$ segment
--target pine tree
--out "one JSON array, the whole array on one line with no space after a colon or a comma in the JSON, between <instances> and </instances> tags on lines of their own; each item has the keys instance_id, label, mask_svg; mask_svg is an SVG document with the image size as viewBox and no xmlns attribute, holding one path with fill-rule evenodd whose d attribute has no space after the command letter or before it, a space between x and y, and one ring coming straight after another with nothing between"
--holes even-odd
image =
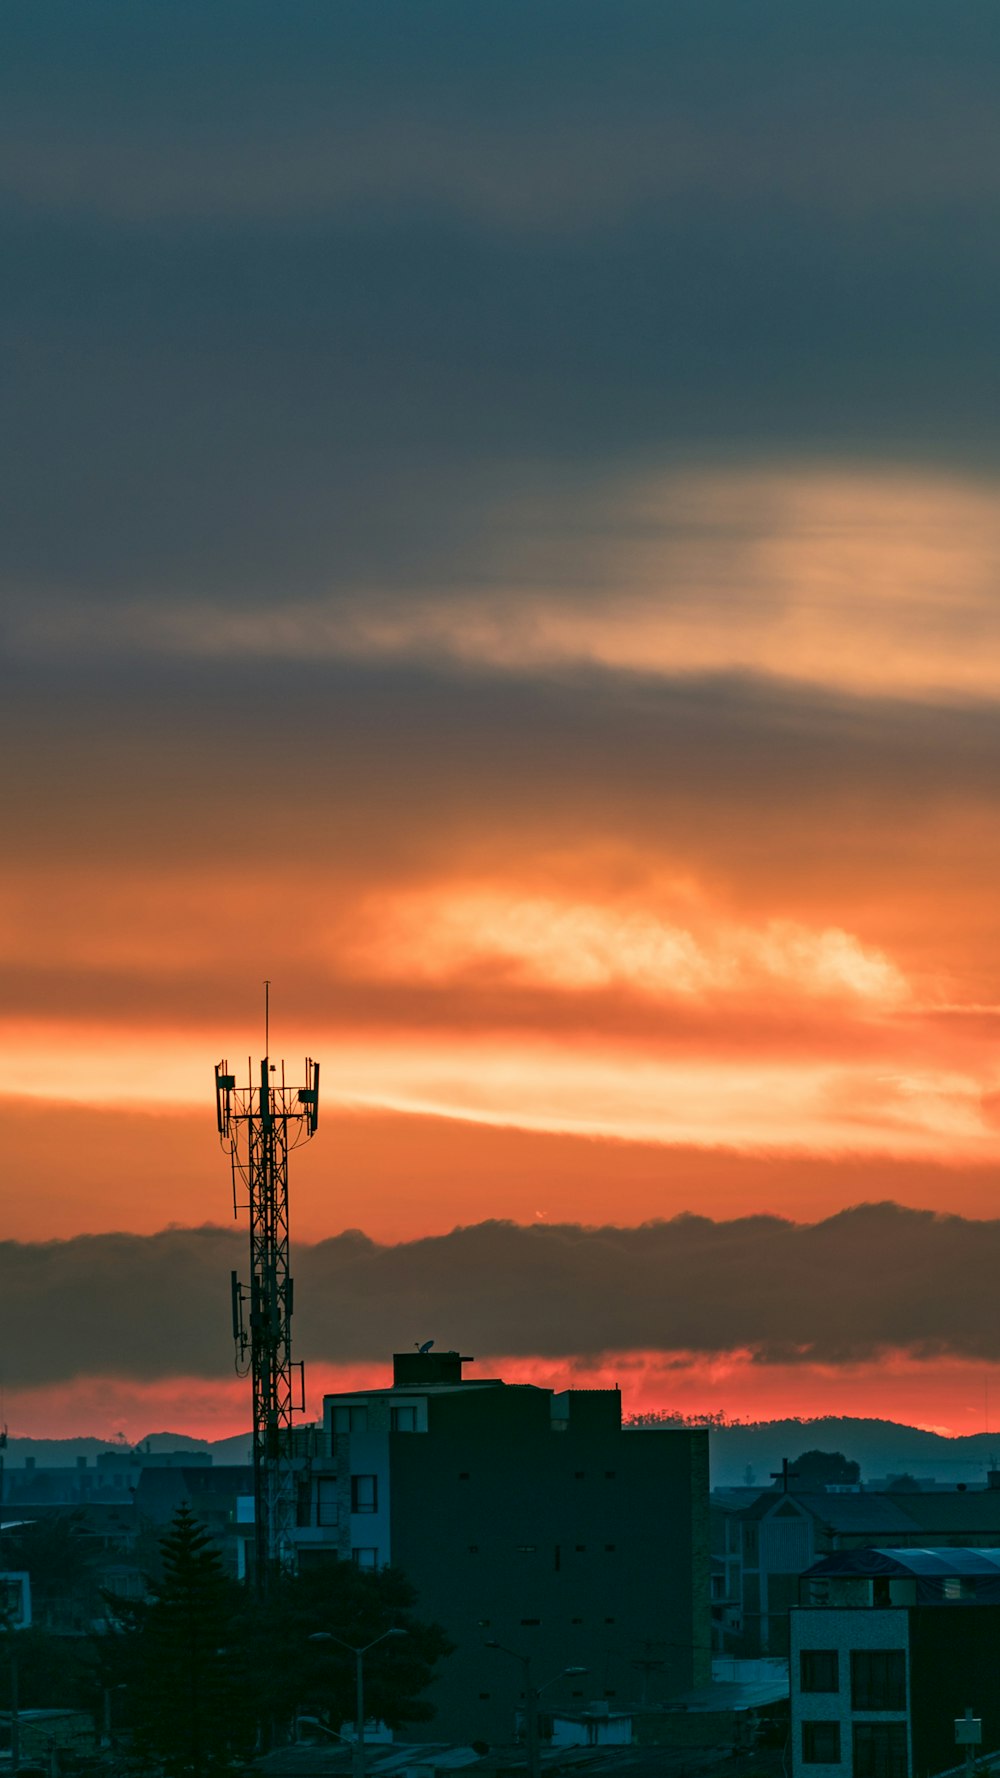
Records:
<instances>
[{"instance_id":1,"label":"pine tree","mask_svg":"<svg viewBox=\"0 0 1000 1778\"><path fill-rule=\"evenodd\" d=\"M155 1760L169 1778L205 1778L233 1770L238 1755L252 1747L254 1732L252 1703L238 1674L238 1657L228 1642L240 1610L240 1590L225 1576L216 1546L185 1505L179 1508L161 1544L163 1578L155 1596L139 1620L136 1672L131 1711L136 1749Z\"/></svg>"}]
</instances>

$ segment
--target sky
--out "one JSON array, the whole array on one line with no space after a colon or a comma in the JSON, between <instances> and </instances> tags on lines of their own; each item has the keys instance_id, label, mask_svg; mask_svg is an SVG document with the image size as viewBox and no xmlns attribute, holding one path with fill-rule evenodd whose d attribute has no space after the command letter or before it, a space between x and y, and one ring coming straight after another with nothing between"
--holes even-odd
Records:
<instances>
[{"instance_id":1,"label":"sky","mask_svg":"<svg viewBox=\"0 0 1000 1778\"><path fill-rule=\"evenodd\" d=\"M3 409L0 550L4 864L0 881L0 1259L4 1410L12 1433L236 1431L249 1408L231 1374L227 1274L241 1239L213 1123L212 1065L262 1053L264 978L270 979L272 1055L322 1060L321 1128L292 1173L298 1341L317 1411L324 1386L384 1378L389 1352L432 1336L524 1379L622 1381L627 1411L870 1412L978 1432L999 1344L983 1257L996 1242L1000 1002L1000 380L995 339L1000 280L999 34L993 2L581 0L173 3L171 7L9 0L0 28Z\"/></svg>"}]
</instances>

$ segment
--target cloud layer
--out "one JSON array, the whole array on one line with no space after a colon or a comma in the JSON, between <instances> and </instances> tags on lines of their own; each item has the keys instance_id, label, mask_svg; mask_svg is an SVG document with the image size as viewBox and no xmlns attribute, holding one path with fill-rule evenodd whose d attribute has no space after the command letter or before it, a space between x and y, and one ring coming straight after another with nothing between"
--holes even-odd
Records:
<instances>
[{"instance_id":1,"label":"cloud layer","mask_svg":"<svg viewBox=\"0 0 1000 1778\"><path fill-rule=\"evenodd\" d=\"M523 1359L595 1361L632 1352L681 1355L686 1364L738 1353L762 1366L854 1366L900 1352L925 1359L999 1360L1000 1346L989 1311L1000 1248L1000 1225L883 1205L861 1206L810 1226L762 1215L720 1223L691 1215L636 1227L534 1226L487 1222L406 1243L382 1246L353 1231L295 1252L297 1355L328 1365L378 1363L434 1330L441 1343ZM95 1376L159 1381L180 1375L220 1379L230 1367L228 1272L244 1265L244 1241L234 1231L171 1229L152 1237L108 1235L41 1244L5 1243L0 1251L0 1325L9 1387L22 1391Z\"/></svg>"}]
</instances>

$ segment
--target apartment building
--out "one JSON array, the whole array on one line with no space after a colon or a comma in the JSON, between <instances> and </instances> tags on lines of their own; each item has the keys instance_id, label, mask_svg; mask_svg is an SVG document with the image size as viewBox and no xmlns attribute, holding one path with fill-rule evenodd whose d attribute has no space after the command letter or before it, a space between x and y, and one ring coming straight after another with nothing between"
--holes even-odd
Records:
<instances>
[{"instance_id":1,"label":"apartment building","mask_svg":"<svg viewBox=\"0 0 1000 1778\"><path fill-rule=\"evenodd\" d=\"M703 1429L623 1428L618 1390L552 1390L464 1376L458 1352L396 1354L391 1387L331 1396L324 1403L324 1453L304 1476L297 1537L301 1563L335 1555L369 1570L392 1565L404 1570L418 1591L420 1613L443 1624L456 1648L435 1683L433 1737L496 1744L510 1739L526 1686L544 1686L546 1706L621 1705L639 1695L639 1664L655 1652L658 1695L664 1698L706 1682L710 1674L710 1604L707 1434Z\"/></svg>"},{"instance_id":2,"label":"apartment building","mask_svg":"<svg viewBox=\"0 0 1000 1778\"><path fill-rule=\"evenodd\" d=\"M792 1778L927 1778L960 1765L965 1748L956 1742L956 1724L969 1715L980 1724L982 1753L1000 1749L1000 1698L995 1681L1000 1662L1000 1552L995 1550L866 1548L837 1553L815 1564L801 1579L801 1604L790 1610L790 1651Z\"/></svg>"}]
</instances>

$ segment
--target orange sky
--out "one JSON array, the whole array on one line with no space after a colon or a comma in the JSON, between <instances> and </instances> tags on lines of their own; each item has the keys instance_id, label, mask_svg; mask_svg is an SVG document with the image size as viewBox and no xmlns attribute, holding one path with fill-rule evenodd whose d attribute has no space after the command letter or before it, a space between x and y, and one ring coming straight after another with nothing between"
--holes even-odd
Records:
<instances>
[{"instance_id":1,"label":"orange sky","mask_svg":"<svg viewBox=\"0 0 1000 1778\"><path fill-rule=\"evenodd\" d=\"M1000 1114L1000 459L995 392L997 125L990 50L974 18L897 26L851 0L833 31L811 10L788 32L725 0L721 26L697 9L641 7L610 38L599 7L583 0L554 57L543 15L523 7L501 37L479 9L453 7L431 46L402 6L391 30L326 9L276 43L263 14L241 21L241 60L215 18L189 39L139 12L107 49L64 0L61 30L19 35L0 197L15 272L0 299L0 350L12 369L8 518L0 532L4 855L0 889L0 1129L4 1145L0 1262L46 1265L47 1242L226 1221L230 1186L213 1128L212 1065L261 1053L264 978L272 982L272 1050L296 1075L307 1053L323 1063L320 1134L293 1170L292 1236L315 1243L350 1227L390 1245L485 1221L631 1226L688 1211L726 1221L770 1212L806 1225L871 1199L991 1220ZM979 1395L980 1325L900 1348L890 1300L877 1356L837 1367L647 1352L629 1368L631 1403L765 1413L814 1401L962 1428ZM88 1357L31 1391L27 1326L0 1355L12 1431L163 1417L231 1427L235 1395L88 1371Z\"/></svg>"},{"instance_id":2,"label":"orange sky","mask_svg":"<svg viewBox=\"0 0 1000 1778\"><path fill-rule=\"evenodd\" d=\"M427 611L440 652L457 656L432 697L411 634L350 634L345 645L370 702L347 680L329 709L314 668L291 658L260 741L258 774L242 770L256 744L238 695L216 708L189 690L186 723L171 733L178 687L199 685L214 632L178 631L140 704L120 676L113 702L74 686L72 739L37 725L13 797L21 845L0 897L0 938L7 988L0 1030L3 1128L13 1176L6 1233L20 1241L225 1220L229 1181L211 1129L210 1066L261 1049L263 975L271 977L273 1052L323 1059L321 1136L293 1168L293 1232L312 1241L352 1225L390 1243L484 1219L634 1223L690 1209L722 1218L769 1210L805 1222L867 1198L988 1217L993 1211L1000 969L992 892L997 802L985 703L993 694L989 649L965 647L940 575L959 573L968 610L983 610L997 554L991 498L951 480L775 470L669 487L658 498L697 514L715 499L734 516L724 561L693 525L682 571L716 598L690 604L685 635L661 628L649 548L656 496L644 487L641 574L625 542L619 572L642 580L623 631L618 600L603 597L574 628L558 598L533 610L530 634L467 626L461 611ZM974 1371L946 1363L821 1371L700 1361L684 1371L631 1371L629 1404L763 1414L830 1403L962 1429L981 1393ZM145 1429L135 1384L85 1379L21 1400L13 1358L6 1386L21 1423L66 1427L86 1411ZM231 1387L216 1405L158 1383L148 1409L232 1428L241 1412ZM257 684L259 636L232 634L230 676ZM261 797L273 843L262 856L246 845L247 793ZM737 627L724 618L733 580L741 586ZM392 708L407 732L379 738ZM270 639L294 657L295 628ZM761 602L746 592L747 575L770 589ZM782 677L726 679L746 666ZM142 684L143 638L131 670Z\"/></svg>"}]
</instances>

